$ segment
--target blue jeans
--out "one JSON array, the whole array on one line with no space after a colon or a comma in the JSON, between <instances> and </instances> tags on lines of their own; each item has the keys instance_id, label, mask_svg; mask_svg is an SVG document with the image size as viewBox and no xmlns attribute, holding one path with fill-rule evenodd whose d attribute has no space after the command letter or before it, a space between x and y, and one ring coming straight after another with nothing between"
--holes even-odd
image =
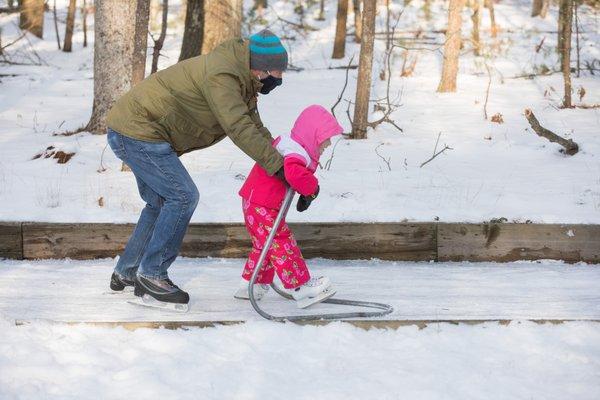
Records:
<instances>
[{"instance_id":1,"label":"blue jeans","mask_svg":"<svg viewBox=\"0 0 600 400\"><path fill-rule=\"evenodd\" d=\"M147 204L142 211L137 224L115 268L116 272L131 279L135 273L150 278L164 279L168 277L167 270L177 256L190 220L199 200L199 193L191 177L168 142L148 142L127 137L109 128L107 138L109 144L116 156L130 167L135 177L140 195Z\"/></svg>"}]
</instances>

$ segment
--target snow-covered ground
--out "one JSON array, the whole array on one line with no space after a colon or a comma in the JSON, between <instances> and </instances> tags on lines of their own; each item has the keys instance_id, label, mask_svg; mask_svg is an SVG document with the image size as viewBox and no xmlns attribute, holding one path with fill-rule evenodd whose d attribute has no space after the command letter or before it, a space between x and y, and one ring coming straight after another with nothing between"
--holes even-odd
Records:
<instances>
[{"instance_id":1,"label":"snow-covered ground","mask_svg":"<svg viewBox=\"0 0 600 400\"><path fill-rule=\"evenodd\" d=\"M67 326L42 323L18 327L0 319L0 399L109 399L156 398L220 400L225 399L312 399L345 400L349 399L490 400L568 399L593 400L600 398L600 323L574 322L553 326L524 322L502 326L495 323L473 326L440 324L420 330L416 327L404 327L397 330L363 330L338 323L322 327L286 325L257 322L236 326L173 331L140 329L135 331L84 326Z\"/></svg>"},{"instance_id":2,"label":"snow-covered ground","mask_svg":"<svg viewBox=\"0 0 600 400\"><path fill-rule=\"evenodd\" d=\"M178 259L170 271L174 281L190 292L193 304L189 314L174 314L127 304L133 294L108 295L108 282L114 259L90 261L0 261L0 399L110 399L167 397L181 399L442 399L596 399L600 397L600 323L591 321L600 319L599 267L585 264L570 265L552 261L499 264L483 263L414 263L308 260L313 272L330 275L338 289L338 297L388 302L396 311L385 319L473 319L506 318L514 320L507 326L493 322L476 325L430 324L424 329L409 325L393 330L373 329L366 331L338 322L322 327L272 323L260 319L246 302L231 298L237 286L242 260L222 259ZM246 324L202 329L166 330L107 328L88 325L64 325L48 321L246 320ZM292 304L272 293L260 302L265 308L278 313L296 313ZM524 319L577 319L582 321L539 325ZM312 311L339 311L339 306L320 305ZM15 319L31 321L16 327Z\"/></svg>"},{"instance_id":3,"label":"snow-covered ground","mask_svg":"<svg viewBox=\"0 0 600 400\"><path fill-rule=\"evenodd\" d=\"M341 140L329 169L317 171L323 193L308 213L289 215L292 221L433 221L481 221L502 217L517 221L585 223L600 223L600 109L560 109L562 77L558 74L528 79L513 77L559 66L555 51L557 7L552 5L547 19L530 18L530 0L504 0L496 5L496 17L500 30L497 39L491 39L487 9L482 12L482 36L485 57L473 57L468 39L461 60L457 94L436 94L441 68L443 35L431 31L445 29L445 2L432 1L431 20L425 19L422 0L414 0L404 8L397 30L408 46L428 49L409 51L408 66L414 57L418 58L412 75L400 78L404 51L396 50L391 88L392 96L402 91L401 106L391 117L404 129L402 133L383 123L363 141ZM25 66L0 64L0 194L0 220L135 222L142 205L131 173L120 172L120 163L106 146L105 137L82 134L71 137L52 136L53 132L75 129L88 121L92 102L93 42L84 50L80 25L76 27L73 54L57 52L51 13L46 13L45 40L27 38L45 65ZM276 15L296 21L292 1L272 1L266 15L272 30L294 39L286 40L293 65L304 70L285 74L284 85L259 101L262 118L275 135L289 130L300 111L312 102L332 107L343 85L345 71L326 68L347 64L350 57L358 54L358 47L349 36L345 60L330 60L335 22L335 2L327 2L327 21L314 21L317 5L308 10L306 22L319 30L303 33L276 19ZM193 222L242 221L237 191L252 162L227 140L212 148L187 155L182 158L201 191L200 205L193 217ZM581 65L600 59L599 11L580 6ZM544 126L579 143L581 151L572 157L560 154L558 146L532 134L522 112L531 107ZM183 29L179 1L172 5L170 29L160 67L165 67L177 61ZM600 74L583 71L580 78L573 77L573 90L586 89L582 100L574 93L575 104L600 104ZM5 50L13 61L30 62L36 59L27 40L22 40ZM49 146L77 153L66 165L57 164L55 159L31 159ZM373 98L384 96L386 84L377 78L382 67L384 42L377 39ZM0 15L3 44L18 37L17 15ZM488 80L485 64L490 66L491 80L487 110L489 116L502 113L504 124L493 123L482 118ZM453 148L421 168L420 164L431 156L439 132L440 142ZM342 124L349 129L344 100L335 111ZM58 0L61 38L63 34L66 0ZM354 97L356 71L351 70L346 99ZM470 20L465 10L464 38L470 37ZM411 41L418 29L429 44ZM381 8L378 31L382 29L385 11ZM405 7L394 1L395 14ZM250 28L253 32L264 26L256 24ZM323 156L325 161L332 156L331 150Z\"/></svg>"},{"instance_id":4,"label":"snow-covered ground","mask_svg":"<svg viewBox=\"0 0 600 400\"><path fill-rule=\"evenodd\" d=\"M308 261L312 276L327 275L337 288L336 298L382 302L394 306L394 312L383 318L397 320L572 319L600 319L600 269L597 265L578 264L572 265L554 261L505 263L449 263L365 261L339 261L316 259ZM0 261L0 315L14 320L97 321L249 321L261 319L248 302L234 299L233 294L238 287L243 259L203 259L179 258L168 271L174 282L191 294L190 311L186 314L143 308L126 303L134 297L132 292L115 294L107 287L115 261L111 259L87 261L55 260L27 261ZM293 315L306 312L273 292L261 301L261 307L276 315ZM322 303L308 310L315 313L349 311L350 307Z\"/></svg>"}]
</instances>

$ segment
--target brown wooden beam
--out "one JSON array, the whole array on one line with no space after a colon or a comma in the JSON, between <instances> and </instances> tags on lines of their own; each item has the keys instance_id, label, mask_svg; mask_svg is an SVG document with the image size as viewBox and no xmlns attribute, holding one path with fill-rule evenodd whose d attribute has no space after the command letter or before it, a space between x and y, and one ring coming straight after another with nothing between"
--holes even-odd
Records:
<instances>
[{"instance_id":1,"label":"brown wooden beam","mask_svg":"<svg viewBox=\"0 0 600 400\"><path fill-rule=\"evenodd\" d=\"M0 222L0 258L23 259L23 250L22 239L21 222Z\"/></svg>"},{"instance_id":2,"label":"brown wooden beam","mask_svg":"<svg viewBox=\"0 0 600 400\"><path fill-rule=\"evenodd\" d=\"M596 263L600 262L600 225L566 224L523 224L501 223L473 224L451 224L439 223L438 228L438 261L491 261L504 262L522 260L553 259L575 262L582 261Z\"/></svg>"}]
</instances>

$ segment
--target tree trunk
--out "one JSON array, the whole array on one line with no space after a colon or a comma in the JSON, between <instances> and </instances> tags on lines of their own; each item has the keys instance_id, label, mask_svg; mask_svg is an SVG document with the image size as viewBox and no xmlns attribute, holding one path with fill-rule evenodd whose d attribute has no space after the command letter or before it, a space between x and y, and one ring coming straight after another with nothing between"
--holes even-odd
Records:
<instances>
[{"instance_id":1,"label":"tree trunk","mask_svg":"<svg viewBox=\"0 0 600 400\"><path fill-rule=\"evenodd\" d=\"M134 44L132 59L132 86L134 86L145 78L145 71L147 52L147 47L148 31L150 8L150 0L137 0L135 21Z\"/></svg>"},{"instance_id":2,"label":"tree trunk","mask_svg":"<svg viewBox=\"0 0 600 400\"><path fill-rule=\"evenodd\" d=\"M461 44L461 29L462 21L461 14L466 0L450 0L448 16L448 27L446 33L446 41L444 46L443 59L443 64L441 80L437 90L439 92L455 92L459 60L459 56Z\"/></svg>"},{"instance_id":3,"label":"tree trunk","mask_svg":"<svg viewBox=\"0 0 600 400\"><path fill-rule=\"evenodd\" d=\"M20 22L19 27L22 29L27 30L39 38L43 38L44 9L44 0L21 0Z\"/></svg>"},{"instance_id":4,"label":"tree trunk","mask_svg":"<svg viewBox=\"0 0 600 400\"><path fill-rule=\"evenodd\" d=\"M319 14L318 15L317 20L322 21L326 20L325 19L325 10L324 12L325 4L325 0L320 0L319 10Z\"/></svg>"},{"instance_id":5,"label":"tree trunk","mask_svg":"<svg viewBox=\"0 0 600 400\"><path fill-rule=\"evenodd\" d=\"M158 62L160 55L166 36L167 25L168 21L168 0L163 0L162 5L162 12L161 31L158 39L154 41L154 44L152 60L151 74L156 72L158 68Z\"/></svg>"},{"instance_id":6,"label":"tree trunk","mask_svg":"<svg viewBox=\"0 0 600 400\"><path fill-rule=\"evenodd\" d=\"M54 0L53 5L53 20L55 29L57 44L59 50L61 50L61 46L59 33L58 26L57 18L56 5L56 0Z\"/></svg>"},{"instance_id":7,"label":"tree trunk","mask_svg":"<svg viewBox=\"0 0 600 400\"><path fill-rule=\"evenodd\" d=\"M345 53L346 31L346 27L348 7L348 0L338 0L337 18L335 39L334 40L334 45L332 57L334 59L339 59L344 58Z\"/></svg>"},{"instance_id":8,"label":"tree trunk","mask_svg":"<svg viewBox=\"0 0 600 400\"><path fill-rule=\"evenodd\" d=\"M490 17L491 31L491 35L493 38L497 37L497 27L495 19L494 4L494 0L484 0L484 4L487 9L488 7Z\"/></svg>"},{"instance_id":9,"label":"tree trunk","mask_svg":"<svg viewBox=\"0 0 600 400\"><path fill-rule=\"evenodd\" d=\"M63 52L72 52L72 39L74 27L74 23L76 7L76 0L70 0L68 10L66 24L66 30L63 48Z\"/></svg>"},{"instance_id":10,"label":"tree trunk","mask_svg":"<svg viewBox=\"0 0 600 400\"><path fill-rule=\"evenodd\" d=\"M367 137L366 133L368 122L370 91L372 76L373 53L376 10L376 4L377 0L364 0L363 19L363 27L360 51L357 81L357 87L351 137L355 139L363 139Z\"/></svg>"},{"instance_id":11,"label":"tree trunk","mask_svg":"<svg viewBox=\"0 0 600 400\"><path fill-rule=\"evenodd\" d=\"M204 28L202 48L202 54L207 54L224 41L232 38L241 37L242 9L243 0L205 0L204 5Z\"/></svg>"},{"instance_id":12,"label":"tree trunk","mask_svg":"<svg viewBox=\"0 0 600 400\"><path fill-rule=\"evenodd\" d=\"M559 31L561 48L559 49L561 57L561 66L564 82L564 96L563 107L568 108L572 107L571 93L572 89L571 80L570 62L571 42L573 4L573 0L560 0L559 7Z\"/></svg>"},{"instance_id":13,"label":"tree trunk","mask_svg":"<svg viewBox=\"0 0 600 400\"><path fill-rule=\"evenodd\" d=\"M132 62L132 56L134 45L135 24L130 22L135 20L135 15L137 7L137 0L96 0L95 4L94 45L94 98L92 115L85 130L97 134L104 134L106 130L105 117L116 100L131 88Z\"/></svg>"},{"instance_id":14,"label":"tree trunk","mask_svg":"<svg viewBox=\"0 0 600 400\"><path fill-rule=\"evenodd\" d=\"M471 17L472 23L472 38L474 53L477 57L481 55L480 26L481 19L480 12L480 0L472 0L472 4L473 12Z\"/></svg>"},{"instance_id":15,"label":"tree trunk","mask_svg":"<svg viewBox=\"0 0 600 400\"><path fill-rule=\"evenodd\" d=\"M185 21L185 25L183 38L179 61L200 55L202 47L204 22L204 0L188 0ZM256 4L258 8L259 0Z\"/></svg>"},{"instance_id":16,"label":"tree trunk","mask_svg":"<svg viewBox=\"0 0 600 400\"><path fill-rule=\"evenodd\" d=\"M361 5L361 0L350 0L354 2L353 3L354 21L355 25L355 39L354 39L356 43L360 43L361 42L362 32L362 28ZM389 5L389 0L387 0L387 1Z\"/></svg>"},{"instance_id":17,"label":"tree trunk","mask_svg":"<svg viewBox=\"0 0 600 400\"><path fill-rule=\"evenodd\" d=\"M532 5L532 12L531 16L533 17L540 16L541 18L545 18L547 14L549 6L549 0L533 0Z\"/></svg>"},{"instance_id":18,"label":"tree trunk","mask_svg":"<svg viewBox=\"0 0 600 400\"><path fill-rule=\"evenodd\" d=\"M81 16L82 14L82 26L84 38L83 39L83 47L87 47L87 16L88 12L87 5L87 0L83 0L82 9Z\"/></svg>"}]
</instances>

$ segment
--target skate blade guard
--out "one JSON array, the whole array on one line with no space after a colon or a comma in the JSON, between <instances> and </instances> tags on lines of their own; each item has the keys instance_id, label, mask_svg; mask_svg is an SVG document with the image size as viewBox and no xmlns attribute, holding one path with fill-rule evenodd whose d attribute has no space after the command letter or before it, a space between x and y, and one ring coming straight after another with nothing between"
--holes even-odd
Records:
<instances>
[{"instance_id":1,"label":"skate blade guard","mask_svg":"<svg viewBox=\"0 0 600 400\"><path fill-rule=\"evenodd\" d=\"M128 301L128 303L135 305L165 310L172 311L180 313L187 313L189 310L189 304L183 303L176 303L164 302L157 300L148 294L144 294L143 296Z\"/></svg>"},{"instance_id":2,"label":"skate blade guard","mask_svg":"<svg viewBox=\"0 0 600 400\"><path fill-rule=\"evenodd\" d=\"M392 313L394 309L390 305L372 302L337 299L330 298L336 293L333 289L329 292L324 292L326 298L315 301L302 307L298 304L299 308L305 308L316 303L323 303L353 306L379 310L377 311L362 311L339 313L284 316L274 316L261 309L254 294L254 285L265 260L279 226L281 222L287 213L292 202L295 192L291 187L288 187L284 201L264 245L253 273L248 285L248 291L250 303L257 313L266 319L279 322L291 321L292 322L298 322L322 320L338 320L354 318L363 318L380 317ZM287 299L293 299L289 294L280 289L276 285L270 284L276 293Z\"/></svg>"}]
</instances>

